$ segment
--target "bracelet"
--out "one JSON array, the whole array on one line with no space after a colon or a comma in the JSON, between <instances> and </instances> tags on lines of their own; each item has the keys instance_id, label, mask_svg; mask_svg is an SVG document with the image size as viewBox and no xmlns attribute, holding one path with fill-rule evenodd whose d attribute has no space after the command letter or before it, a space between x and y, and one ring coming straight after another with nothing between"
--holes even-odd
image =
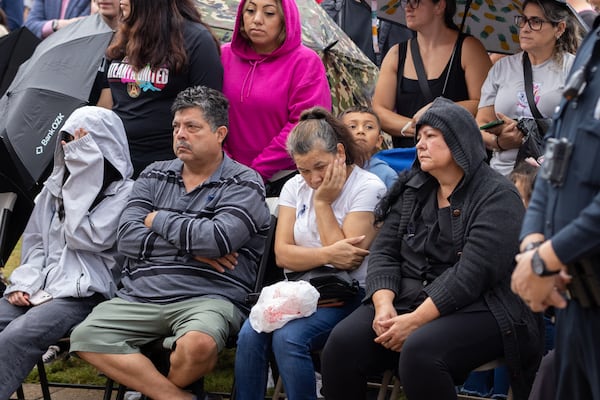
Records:
<instances>
[{"instance_id":1,"label":"bracelet","mask_svg":"<svg viewBox=\"0 0 600 400\"><path fill-rule=\"evenodd\" d=\"M52 31L55 32L58 30L58 20L54 19L52 22L51 27Z\"/></svg>"},{"instance_id":2,"label":"bracelet","mask_svg":"<svg viewBox=\"0 0 600 400\"><path fill-rule=\"evenodd\" d=\"M402 136L406 136L405 131L410 128L412 124L412 120L409 120L401 130L401 134Z\"/></svg>"},{"instance_id":3,"label":"bracelet","mask_svg":"<svg viewBox=\"0 0 600 400\"><path fill-rule=\"evenodd\" d=\"M502 148L499 143L499 135L496 135L495 141L496 145L497 146L499 151L504 151L507 149Z\"/></svg>"}]
</instances>

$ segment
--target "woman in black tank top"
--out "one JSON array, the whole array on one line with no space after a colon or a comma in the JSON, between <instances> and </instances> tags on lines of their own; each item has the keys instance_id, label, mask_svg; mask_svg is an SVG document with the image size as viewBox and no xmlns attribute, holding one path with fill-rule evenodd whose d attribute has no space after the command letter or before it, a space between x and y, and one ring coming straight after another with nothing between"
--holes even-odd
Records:
<instances>
[{"instance_id":1,"label":"woman in black tank top","mask_svg":"<svg viewBox=\"0 0 600 400\"><path fill-rule=\"evenodd\" d=\"M436 97L442 96L458 102L473 114L476 113L482 84L491 65L489 58L482 44L475 38L459 33L452 19L456 9L455 0L403 0L407 26L417 32L416 38L392 47L384 59L381 68L373 99L373 108L381 120L383 130L393 136L394 147L414 147L414 124L411 123L416 114ZM420 58L422 67L416 67ZM422 74L421 83L417 71Z\"/></svg>"}]
</instances>

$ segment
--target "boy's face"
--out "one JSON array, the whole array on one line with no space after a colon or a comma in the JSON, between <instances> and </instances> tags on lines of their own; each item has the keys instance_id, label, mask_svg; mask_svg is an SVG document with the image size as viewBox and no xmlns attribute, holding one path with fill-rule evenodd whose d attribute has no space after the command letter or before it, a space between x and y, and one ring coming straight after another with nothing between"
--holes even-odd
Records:
<instances>
[{"instance_id":1,"label":"boy's face","mask_svg":"<svg viewBox=\"0 0 600 400\"><path fill-rule=\"evenodd\" d=\"M378 151L382 143L383 137L380 133L380 127L375 116L369 113L352 112L342 116L342 121L351 132L356 142L367 154L371 155Z\"/></svg>"},{"instance_id":2,"label":"boy's face","mask_svg":"<svg viewBox=\"0 0 600 400\"><path fill-rule=\"evenodd\" d=\"M531 197L531 193L532 189L528 184L527 179L519 175L515 175L510 177L512 182L514 183L522 199L525 208L527 208Z\"/></svg>"}]
</instances>

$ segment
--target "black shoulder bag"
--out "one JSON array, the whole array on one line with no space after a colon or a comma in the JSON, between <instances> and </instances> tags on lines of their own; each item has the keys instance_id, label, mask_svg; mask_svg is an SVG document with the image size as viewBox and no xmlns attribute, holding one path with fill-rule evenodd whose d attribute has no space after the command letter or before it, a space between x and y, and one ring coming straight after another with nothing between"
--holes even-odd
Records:
<instances>
[{"instance_id":1,"label":"black shoulder bag","mask_svg":"<svg viewBox=\"0 0 600 400\"><path fill-rule=\"evenodd\" d=\"M312 286L316 288L320 295L318 304L339 303L350 299L354 297L358 294L360 288L357 280L353 279L347 271L327 266L322 266L303 272L288 272L285 274L287 279L291 281L303 280L309 282Z\"/></svg>"},{"instance_id":2,"label":"black shoulder bag","mask_svg":"<svg viewBox=\"0 0 600 400\"><path fill-rule=\"evenodd\" d=\"M524 87L529 107L535 119L524 118L520 119L517 125L518 129L522 131L524 136L524 142L520 147L516 159L515 166L526 158L531 157L537 160L543 153L543 137L551 126L552 119L543 117L536 104L533 93L532 70L531 64L527 53L523 51Z\"/></svg>"}]
</instances>

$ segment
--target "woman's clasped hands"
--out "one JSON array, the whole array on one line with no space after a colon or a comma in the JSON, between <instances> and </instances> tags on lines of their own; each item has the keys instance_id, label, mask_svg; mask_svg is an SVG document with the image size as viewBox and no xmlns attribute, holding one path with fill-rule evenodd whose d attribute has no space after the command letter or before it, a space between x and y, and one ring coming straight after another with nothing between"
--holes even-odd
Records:
<instances>
[{"instance_id":1,"label":"woman's clasped hands","mask_svg":"<svg viewBox=\"0 0 600 400\"><path fill-rule=\"evenodd\" d=\"M394 292L387 290L379 290L373 297L373 302L375 309L375 315L372 323L372 327L377 336L374 341L387 349L397 352L400 352L406 340L410 334L422 325L414 312L398 315L393 303Z\"/></svg>"}]
</instances>

